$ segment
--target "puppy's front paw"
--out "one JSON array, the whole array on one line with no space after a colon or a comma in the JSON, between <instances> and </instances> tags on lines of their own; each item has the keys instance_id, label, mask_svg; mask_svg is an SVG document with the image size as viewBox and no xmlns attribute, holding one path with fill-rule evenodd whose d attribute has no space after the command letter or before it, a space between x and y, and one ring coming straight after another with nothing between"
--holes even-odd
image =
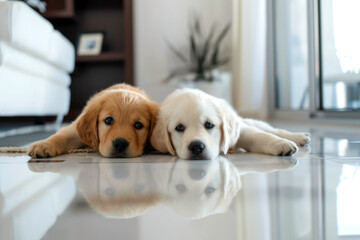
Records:
<instances>
[{"instance_id":1,"label":"puppy's front paw","mask_svg":"<svg viewBox=\"0 0 360 240\"><path fill-rule=\"evenodd\" d=\"M272 147L272 149L271 154L277 156L290 156L297 152L298 149L295 143L291 141L284 139L280 139L282 140L277 140Z\"/></svg>"},{"instance_id":2,"label":"puppy's front paw","mask_svg":"<svg viewBox=\"0 0 360 240\"><path fill-rule=\"evenodd\" d=\"M303 146L311 141L310 133L293 133L289 139L290 140L294 142L299 146Z\"/></svg>"},{"instance_id":3,"label":"puppy's front paw","mask_svg":"<svg viewBox=\"0 0 360 240\"><path fill-rule=\"evenodd\" d=\"M40 141L34 143L28 147L28 155L32 157L33 158L48 158L56 156L61 154L63 152L62 151L52 144L46 141Z\"/></svg>"}]
</instances>

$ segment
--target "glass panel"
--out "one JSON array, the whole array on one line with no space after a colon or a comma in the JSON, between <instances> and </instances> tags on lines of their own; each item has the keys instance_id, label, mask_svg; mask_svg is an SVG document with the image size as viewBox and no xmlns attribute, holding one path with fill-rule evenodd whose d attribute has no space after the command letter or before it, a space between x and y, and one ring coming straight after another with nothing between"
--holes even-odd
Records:
<instances>
[{"instance_id":1,"label":"glass panel","mask_svg":"<svg viewBox=\"0 0 360 240\"><path fill-rule=\"evenodd\" d=\"M311 239L317 227L313 221L313 215L315 214L312 210L312 198L311 189L314 187L311 181L311 170L314 166L313 162L309 161L302 161L297 165L296 170L305 174L301 176L302 181L299 181L299 175L287 172L281 175L277 174L273 177L275 182L278 187L276 197L273 198L275 211L276 208L276 214L273 215L272 223L274 228L278 226L288 226L283 230L278 232L277 236L273 236L273 239L281 240L298 239Z\"/></svg>"},{"instance_id":2,"label":"glass panel","mask_svg":"<svg viewBox=\"0 0 360 240\"><path fill-rule=\"evenodd\" d=\"M324 177L324 203L325 235L326 233L325 239L360 239L360 223L359 219L360 211L360 191L354 191L354 187L357 189L360 184L360 167L357 160L355 160L354 156L359 156L360 151L359 146L359 141L355 141L347 138L338 138L324 137L322 145L322 156L326 158L332 158L332 161L324 161Z\"/></svg>"},{"instance_id":3,"label":"glass panel","mask_svg":"<svg viewBox=\"0 0 360 240\"><path fill-rule=\"evenodd\" d=\"M360 206L359 204L360 200L360 192L354 192L353 189L354 186L359 186L360 182L360 172L358 164L354 166L348 165L344 165L341 173L339 183L337 189L337 215L338 217L337 222L338 234L341 236L349 236L360 235L360 220L359 222Z\"/></svg>"},{"instance_id":4,"label":"glass panel","mask_svg":"<svg viewBox=\"0 0 360 240\"><path fill-rule=\"evenodd\" d=\"M275 40L275 68L276 103L276 107L282 109L292 109L296 110L303 109L308 109L309 104L308 83L308 54L307 1L299 0L287 1L289 0L275 0Z\"/></svg>"},{"instance_id":5,"label":"glass panel","mask_svg":"<svg viewBox=\"0 0 360 240\"><path fill-rule=\"evenodd\" d=\"M360 0L322 0L320 5L321 13L321 46L322 68L322 108L326 110L358 110L360 107L360 34L359 28L360 16L359 12L360 8Z\"/></svg>"}]
</instances>

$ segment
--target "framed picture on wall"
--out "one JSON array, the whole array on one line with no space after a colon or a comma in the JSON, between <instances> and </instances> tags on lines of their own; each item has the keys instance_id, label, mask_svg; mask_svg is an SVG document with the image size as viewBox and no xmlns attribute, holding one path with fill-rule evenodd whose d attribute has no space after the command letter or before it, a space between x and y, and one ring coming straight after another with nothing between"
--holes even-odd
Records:
<instances>
[{"instance_id":1,"label":"framed picture on wall","mask_svg":"<svg viewBox=\"0 0 360 240\"><path fill-rule=\"evenodd\" d=\"M77 55L80 56L91 56L98 55L101 53L103 45L104 38L105 36L104 32L98 31L100 32L88 32L80 33L78 37L77 48Z\"/></svg>"}]
</instances>

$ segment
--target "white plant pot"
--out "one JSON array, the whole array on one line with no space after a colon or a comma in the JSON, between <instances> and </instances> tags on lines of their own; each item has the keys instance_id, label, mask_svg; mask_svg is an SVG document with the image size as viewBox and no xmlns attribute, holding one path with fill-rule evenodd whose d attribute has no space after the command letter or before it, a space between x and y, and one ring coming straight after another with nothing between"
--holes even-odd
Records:
<instances>
[{"instance_id":1,"label":"white plant pot","mask_svg":"<svg viewBox=\"0 0 360 240\"><path fill-rule=\"evenodd\" d=\"M212 82L202 81L195 82L193 81L179 81L179 88L195 88L203 91L213 96L224 99L230 104L232 105L232 93L231 74L228 72L220 72L216 74L216 76Z\"/></svg>"}]
</instances>

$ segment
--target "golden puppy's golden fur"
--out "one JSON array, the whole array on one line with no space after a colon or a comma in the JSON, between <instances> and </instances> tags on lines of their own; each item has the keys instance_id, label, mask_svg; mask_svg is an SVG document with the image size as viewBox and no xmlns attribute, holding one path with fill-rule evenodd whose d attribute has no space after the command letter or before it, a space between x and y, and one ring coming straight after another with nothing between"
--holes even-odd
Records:
<instances>
[{"instance_id":1,"label":"golden puppy's golden fur","mask_svg":"<svg viewBox=\"0 0 360 240\"><path fill-rule=\"evenodd\" d=\"M32 158L51 157L65 153L70 150L74 149L87 145L94 149L99 151L104 157L133 157L141 155L149 139L158 111L158 104L152 101L143 91L125 84L117 84L106 89L93 96L89 101L79 117L73 123L68 126L63 128L59 132L45 140L33 143L28 149L28 153Z\"/></svg>"}]
</instances>

